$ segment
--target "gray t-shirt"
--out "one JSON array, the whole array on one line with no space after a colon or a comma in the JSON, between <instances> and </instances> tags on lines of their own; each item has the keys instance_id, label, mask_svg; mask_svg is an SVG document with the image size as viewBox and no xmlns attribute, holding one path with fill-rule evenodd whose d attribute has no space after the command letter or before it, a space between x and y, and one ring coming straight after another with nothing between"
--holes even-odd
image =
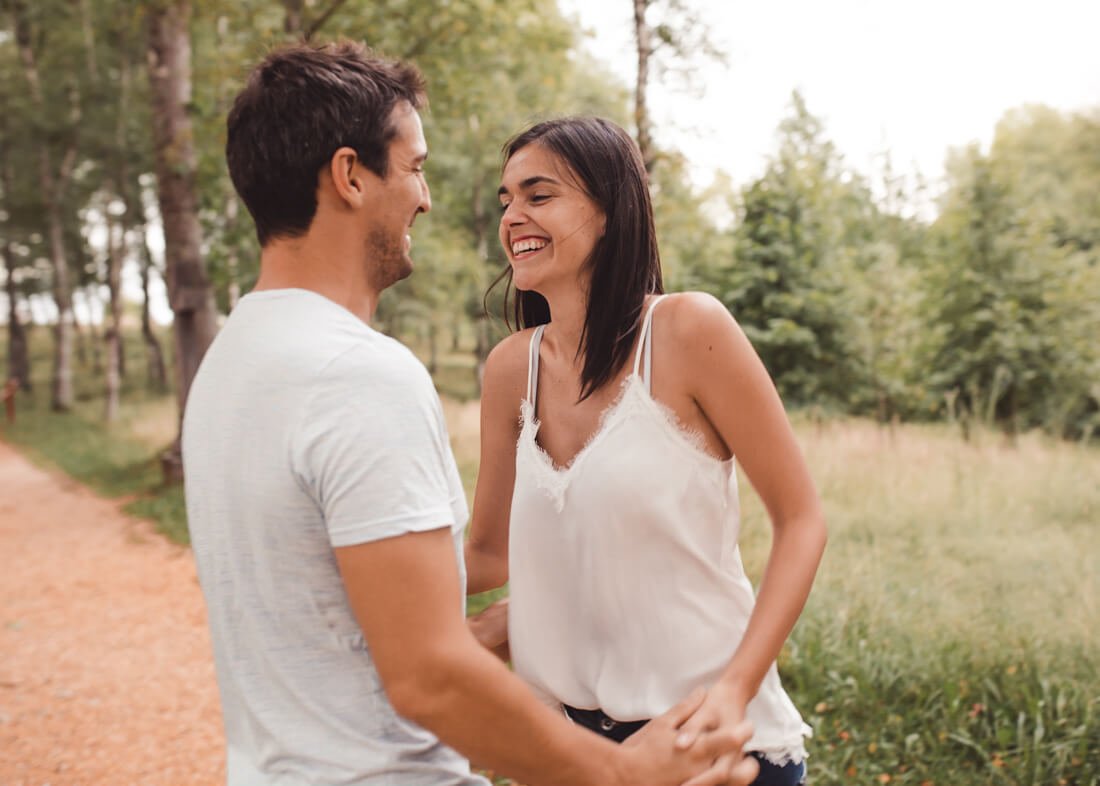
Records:
<instances>
[{"instance_id":1,"label":"gray t-shirt","mask_svg":"<svg viewBox=\"0 0 1100 786\"><path fill-rule=\"evenodd\" d=\"M483 786L487 781L471 774L467 761L422 728L397 715L388 700L346 595L332 548L450 526L463 582L461 541L468 514L439 401L425 368L403 345L375 331L346 310L314 292L290 289L252 293L241 299L207 353L190 390L183 428L186 503L194 553L207 606L227 742L227 781L230 786L302 786L309 784L432 786Z\"/></svg>"}]
</instances>

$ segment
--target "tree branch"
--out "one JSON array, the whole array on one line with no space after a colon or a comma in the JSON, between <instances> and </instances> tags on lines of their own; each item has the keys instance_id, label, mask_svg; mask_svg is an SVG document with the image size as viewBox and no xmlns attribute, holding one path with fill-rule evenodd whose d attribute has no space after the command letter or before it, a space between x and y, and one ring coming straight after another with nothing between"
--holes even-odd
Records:
<instances>
[{"instance_id":1,"label":"tree branch","mask_svg":"<svg viewBox=\"0 0 1100 786\"><path fill-rule=\"evenodd\" d=\"M315 20L311 23L304 33L303 38L307 41L311 39L320 29L342 6L346 4L347 0L334 0L326 10Z\"/></svg>"}]
</instances>

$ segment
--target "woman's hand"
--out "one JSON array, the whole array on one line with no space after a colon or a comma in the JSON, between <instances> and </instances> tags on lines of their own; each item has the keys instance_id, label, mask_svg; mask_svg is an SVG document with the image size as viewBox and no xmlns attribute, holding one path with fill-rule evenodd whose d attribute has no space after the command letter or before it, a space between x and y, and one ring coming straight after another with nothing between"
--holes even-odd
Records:
<instances>
[{"instance_id":1,"label":"woman's hand","mask_svg":"<svg viewBox=\"0 0 1100 786\"><path fill-rule=\"evenodd\" d=\"M708 691L702 703L681 725L675 744L678 749L687 750L711 734L722 734L741 727L745 722L747 702L738 691L727 683L720 682ZM730 778L730 774L739 772L738 768L745 757L742 751L720 755L709 769L687 782L684 786L701 786L708 783L723 783Z\"/></svg>"},{"instance_id":2,"label":"woman's hand","mask_svg":"<svg viewBox=\"0 0 1100 786\"><path fill-rule=\"evenodd\" d=\"M693 736L691 744L682 747L679 742L685 731L685 724L695 719L712 698L701 688L696 688L691 694L664 714L652 720L623 743L622 747L644 757L640 775L628 780L629 784L662 782L662 777L672 776L675 782L687 777L679 786L748 786L758 774L758 765L754 758L744 756L743 748L753 734L751 722L743 720Z\"/></svg>"},{"instance_id":3,"label":"woman's hand","mask_svg":"<svg viewBox=\"0 0 1100 786\"><path fill-rule=\"evenodd\" d=\"M490 651L503 661L507 663L510 659L508 635L508 598L504 598L495 602L477 614L468 618L467 623L474 636L481 645Z\"/></svg>"}]
</instances>

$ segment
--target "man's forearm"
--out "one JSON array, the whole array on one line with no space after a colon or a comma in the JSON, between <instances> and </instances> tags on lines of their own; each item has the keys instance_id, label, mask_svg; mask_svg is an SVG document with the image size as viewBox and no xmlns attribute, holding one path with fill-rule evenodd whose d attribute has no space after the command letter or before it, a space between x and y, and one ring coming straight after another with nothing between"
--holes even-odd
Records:
<instances>
[{"instance_id":1,"label":"man's forearm","mask_svg":"<svg viewBox=\"0 0 1100 786\"><path fill-rule=\"evenodd\" d=\"M619 765L622 748L573 724L561 714L542 704L512 672L469 639L460 647L416 668L419 675L402 686L387 687L397 711L435 733L440 739L480 765L505 774L531 786L610 786L624 781Z\"/></svg>"}]
</instances>

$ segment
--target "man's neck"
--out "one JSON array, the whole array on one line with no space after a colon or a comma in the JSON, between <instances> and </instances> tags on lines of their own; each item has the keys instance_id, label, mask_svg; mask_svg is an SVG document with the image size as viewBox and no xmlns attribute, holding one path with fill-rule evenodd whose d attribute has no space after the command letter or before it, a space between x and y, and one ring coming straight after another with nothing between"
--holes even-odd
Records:
<instances>
[{"instance_id":1,"label":"man's neck","mask_svg":"<svg viewBox=\"0 0 1100 786\"><path fill-rule=\"evenodd\" d=\"M315 292L341 306L369 324L377 306L379 294L370 285L365 274L365 264L355 264L355 256L333 248L320 248L307 237L272 241L261 251L260 273L253 291L295 288Z\"/></svg>"}]
</instances>

